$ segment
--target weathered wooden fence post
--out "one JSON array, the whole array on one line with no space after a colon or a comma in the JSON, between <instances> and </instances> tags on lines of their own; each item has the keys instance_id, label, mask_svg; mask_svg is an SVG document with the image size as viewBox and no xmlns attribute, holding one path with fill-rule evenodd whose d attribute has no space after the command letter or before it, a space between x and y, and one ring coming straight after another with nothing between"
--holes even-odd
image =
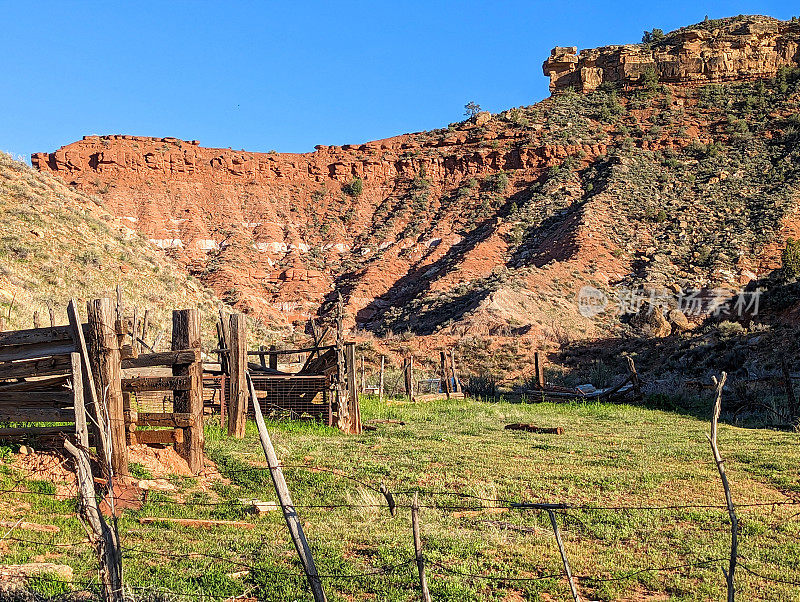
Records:
<instances>
[{"instance_id":1,"label":"weathered wooden fence post","mask_svg":"<svg viewBox=\"0 0 800 602\"><path fill-rule=\"evenodd\" d=\"M384 397L384 376L385 360L385 356L381 355L381 361L379 377L379 401L382 402Z\"/></svg>"},{"instance_id":2,"label":"weathered wooden fence post","mask_svg":"<svg viewBox=\"0 0 800 602\"><path fill-rule=\"evenodd\" d=\"M271 476L289 531L305 572L314 597L315 602L326 602L326 597L315 564L298 515L293 504L290 493L264 421L254 386L248 373L246 377L249 394L253 404L255 419L262 447L266 457Z\"/></svg>"},{"instance_id":3,"label":"weathered wooden fence post","mask_svg":"<svg viewBox=\"0 0 800 602\"><path fill-rule=\"evenodd\" d=\"M424 558L422 550L422 546L419 519L419 506L418 495L415 491L411 509L412 517L412 526L414 546L422 597L423 602L431 602L431 598L427 582L425 571Z\"/></svg>"},{"instance_id":4,"label":"weathered wooden fence post","mask_svg":"<svg viewBox=\"0 0 800 602\"><path fill-rule=\"evenodd\" d=\"M800 406L799 406L792 382L792 379L788 364L784 356L781 363L785 389L787 396L789 415L789 419L792 427L796 429L800 428Z\"/></svg>"},{"instance_id":5,"label":"weathered wooden fence post","mask_svg":"<svg viewBox=\"0 0 800 602\"><path fill-rule=\"evenodd\" d=\"M446 352L441 350L440 355L440 360L442 379L443 379L442 383L444 391L448 400L451 396L451 384L447 369Z\"/></svg>"},{"instance_id":6,"label":"weathered wooden fence post","mask_svg":"<svg viewBox=\"0 0 800 602\"><path fill-rule=\"evenodd\" d=\"M90 300L87 307L93 373L95 377L101 409L105 410L104 420L108 423L108 430L110 434L111 467L114 475L125 478L128 474L128 461L122 391L121 386L121 361L117 335L115 327L115 317L113 303L109 298Z\"/></svg>"},{"instance_id":7,"label":"weathered wooden fence post","mask_svg":"<svg viewBox=\"0 0 800 602\"><path fill-rule=\"evenodd\" d=\"M362 431L357 381L356 383L356 366L355 343L349 342L345 344L345 352L347 379L348 397L348 413L350 417L350 427L349 432L359 435Z\"/></svg>"},{"instance_id":8,"label":"weathered wooden fence post","mask_svg":"<svg viewBox=\"0 0 800 602\"><path fill-rule=\"evenodd\" d=\"M236 313L230 315L230 325L228 338L229 344L230 392L228 420L228 435L241 439L245 436L248 397L246 380L247 368L247 341L246 320L244 314Z\"/></svg>"},{"instance_id":9,"label":"weathered wooden fence post","mask_svg":"<svg viewBox=\"0 0 800 602\"><path fill-rule=\"evenodd\" d=\"M724 461L718 449L717 440L718 421L721 411L722 395L727 377L726 372L722 372L719 380L713 377L716 387L715 400L712 412L711 429L711 434L708 438L712 449L712 453L722 482L725 500L731 524L731 540L729 562L729 567L727 571L723 568L723 573L725 577L727 586L727 602L735 602L735 582L734 578L738 555L738 519L732 499L731 492L724 465Z\"/></svg>"},{"instance_id":10,"label":"weathered wooden fence post","mask_svg":"<svg viewBox=\"0 0 800 602\"><path fill-rule=\"evenodd\" d=\"M72 455L75 461L81 517L89 527L87 532L97 555L100 566L100 575L102 594L104 602L124 602L124 597L122 587L122 566L118 540L115 532L108 526L98 508L88 452L84 449L78 449L68 440L64 440L65 450Z\"/></svg>"},{"instance_id":11,"label":"weathered wooden fence post","mask_svg":"<svg viewBox=\"0 0 800 602\"><path fill-rule=\"evenodd\" d=\"M67 307L67 314L73 339L80 357L84 396L85 401L84 406L93 419L91 423L87 425L90 431L94 434L96 446L102 465L110 454L109 445L107 438L108 434L105 429L99 426L105 424L105 415L98 394L92 366L92 362L75 299L71 299Z\"/></svg>"},{"instance_id":12,"label":"weathered wooden fence post","mask_svg":"<svg viewBox=\"0 0 800 602\"><path fill-rule=\"evenodd\" d=\"M83 378L81 366L81 357L79 353L71 353L70 356L73 403L75 416L76 438L79 445L84 449L88 449L89 445L88 432L85 408Z\"/></svg>"},{"instance_id":13,"label":"weathered wooden fence post","mask_svg":"<svg viewBox=\"0 0 800 602\"><path fill-rule=\"evenodd\" d=\"M643 398L641 388L641 382L636 369L633 358L629 356L626 356L630 378L636 400L641 401Z\"/></svg>"},{"instance_id":14,"label":"weathered wooden fence post","mask_svg":"<svg viewBox=\"0 0 800 602\"><path fill-rule=\"evenodd\" d=\"M535 370L537 382L537 388L541 390L545 388L544 369L542 356L540 352L536 351L534 355Z\"/></svg>"},{"instance_id":15,"label":"weathered wooden fence post","mask_svg":"<svg viewBox=\"0 0 800 602\"><path fill-rule=\"evenodd\" d=\"M351 419L349 411L348 392L345 357L343 326L343 316L344 312L342 294L338 293L336 320L336 345L337 365L336 384L337 422L337 426L341 431L349 432L351 427Z\"/></svg>"},{"instance_id":16,"label":"weathered wooden fence post","mask_svg":"<svg viewBox=\"0 0 800 602\"><path fill-rule=\"evenodd\" d=\"M189 376L188 390L177 390L173 392L174 413L189 413L189 426L185 429L184 442L176 445L179 453L187 461L192 472L197 475L204 467L203 457L204 441L202 364L199 357L201 346L201 333L199 313L197 309L173 310L172 323L172 351L190 349L198 351L195 361L190 364L179 364L172 367L174 376Z\"/></svg>"},{"instance_id":17,"label":"weathered wooden fence post","mask_svg":"<svg viewBox=\"0 0 800 602\"><path fill-rule=\"evenodd\" d=\"M270 346L269 363L269 368L274 370L278 370L278 355L276 352L276 348L275 344Z\"/></svg>"}]
</instances>

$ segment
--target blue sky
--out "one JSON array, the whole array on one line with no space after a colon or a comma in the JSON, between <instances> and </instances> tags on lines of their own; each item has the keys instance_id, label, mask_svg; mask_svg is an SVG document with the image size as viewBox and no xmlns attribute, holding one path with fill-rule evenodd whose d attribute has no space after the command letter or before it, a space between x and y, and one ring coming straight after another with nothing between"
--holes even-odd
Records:
<instances>
[{"instance_id":1,"label":"blue sky","mask_svg":"<svg viewBox=\"0 0 800 602\"><path fill-rule=\"evenodd\" d=\"M800 13L800 7L786 1L721 2L676 0L667 3L622 1L518 1L454 2L436 1L312 2L132 2L0 1L3 67L0 73L0 150L27 157L33 152L50 151L88 134L125 134L199 139L201 145L258 151L307 152L317 144L347 144L440 127L463 118L463 105L471 100L494 112L539 101L549 92L540 66L554 45L595 46L639 41L643 30L659 27L666 31L704 19L747 13L766 14L785 19Z\"/></svg>"}]
</instances>

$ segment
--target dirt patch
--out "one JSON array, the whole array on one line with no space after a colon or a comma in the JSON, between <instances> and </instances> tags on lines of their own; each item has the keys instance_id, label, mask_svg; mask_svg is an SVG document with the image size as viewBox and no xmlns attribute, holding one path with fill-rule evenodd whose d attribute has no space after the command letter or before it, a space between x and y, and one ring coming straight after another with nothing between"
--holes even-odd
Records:
<instances>
[{"instance_id":1,"label":"dirt patch","mask_svg":"<svg viewBox=\"0 0 800 602\"><path fill-rule=\"evenodd\" d=\"M19 475L27 480L44 481L54 484L56 490L55 498L60 500L74 498L77 493L77 484L71 460L61 453L56 451L39 451L28 455L22 454L15 454L11 466L22 474ZM22 490L22 484L18 487Z\"/></svg>"}]
</instances>

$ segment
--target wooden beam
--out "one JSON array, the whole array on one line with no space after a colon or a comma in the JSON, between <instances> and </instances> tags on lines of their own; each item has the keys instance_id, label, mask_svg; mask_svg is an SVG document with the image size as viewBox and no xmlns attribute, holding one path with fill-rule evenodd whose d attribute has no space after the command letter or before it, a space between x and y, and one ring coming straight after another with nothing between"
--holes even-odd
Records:
<instances>
[{"instance_id":1,"label":"wooden beam","mask_svg":"<svg viewBox=\"0 0 800 602\"><path fill-rule=\"evenodd\" d=\"M180 444L184 442L184 432L182 428L164 430L136 430L136 439L137 443L146 444Z\"/></svg>"},{"instance_id":2,"label":"wooden beam","mask_svg":"<svg viewBox=\"0 0 800 602\"><path fill-rule=\"evenodd\" d=\"M118 339L115 329L114 305L111 299L105 298L88 301L87 306L93 374L95 375L98 394L101 399L109 421L108 429L111 441L111 465L114 474L124 478L128 476L128 458L125 431L124 408L121 386L121 364Z\"/></svg>"},{"instance_id":3,"label":"wooden beam","mask_svg":"<svg viewBox=\"0 0 800 602\"><path fill-rule=\"evenodd\" d=\"M135 358L126 359L122 361L122 368L127 369L160 366L187 365L200 361L201 357L201 353L200 349L182 349L182 350L142 354Z\"/></svg>"},{"instance_id":4,"label":"wooden beam","mask_svg":"<svg viewBox=\"0 0 800 602\"><path fill-rule=\"evenodd\" d=\"M174 376L172 377L139 377L122 379L121 384L123 392L152 391L189 391L192 385L190 376Z\"/></svg>"},{"instance_id":5,"label":"wooden beam","mask_svg":"<svg viewBox=\"0 0 800 602\"><path fill-rule=\"evenodd\" d=\"M84 397L84 410L91 419L91 423L87 425L89 432L93 434L101 466L105 466L108 455L106 451L110 445L106 430L100 427L104 422L104 413L101 406L94 377L91 358L89 354L86 336L90 326L82 324L75 299L71 299L67 307L67 313L71 335L81 360L81 373L83 381Z\"/></svg>"},{"instance_id":6,"label":"wooden beam","mask_svg":"<svg viewBox=\"0 0 800 602\"><path fill-rule=\"evenodd\" d=\"M72 375L71 373L72 386L73 404L75 419L75 431L77 443L85 449L89 448L88 428L84 403L85 399L81 363L82 363L80 353L74 353L70 355Z\"/></svg>"},{"instance_id":7,"label":"wooden beam","mask_svg":"<svg viewBox=\"0 0 800 602\"><path fill-rule=\"evenodd\" d=\"M173 388L173 405L176 413L188 413L191 418L183 444L176 446L180 455L186 459L190 469L194 474L198 474L204 467L203 392L202 373L202 365L199 360L189 365L173 365L173 378L178 386ZM195 309L173 310L172 331L172 350L192 349L201 350L201 331L199 311Z\"/></svg>"},{"instance_id":8,"label":"wooden beam","mask_svg":"<svg viewBox=\"0 0 800 602\"><path fill-rule=\"evenodd\" d=\"M196 421L190 413L162 413L138 412L137 425L144 426L162 427L183 428L192 426L196 426Z\"/></svg>"},{"instance_id":9,"label":"wooden beam","mask_svg":"<svg viewBox=\"0 0 800 602\"><path fill-rule=\"evenodd\" d=\"M0 362L16 361L30 359L61 355L68 355L77 349L72 341L59 341L57 342L46 342L4 346L0 348Z\"/></svg>"},{"instance_id":10,"label":"wooden beam","mask_svg":"<svg viewBox=\"0 0 800 602\"><path fill-rule=\"evenodd\" d=\"M72 333L69 326L58 326L56 327L19 330L0 333L0 346L38 344L45 343L64 342L68 342L72 341Z\"/></svg>"},{"instance_id":11,"label":"wooden beam","mask_svg":"<svg viewBox=\"0 0 800 602\"><path fill-rule=\"evenodd\" d=\"M71 408L60 408L41 406L18 406L12 407L4 406L0 406L0 421L15 422L73 422L75 417L74 412Z\"/></svg>"},{"instance_id":12,"label":"wooden beam","mask_svg":"<svg viewBox=\"0 0 800 602\"><path fill-rule=\"evenodd\" d=\"M246 342L247 338L246 321L244 314L235 313L230 315L229 335L230 353L229 364L231 380L228 419L228 435L240 439L244 438L247 409L247 363Z\"/></svg>"},{"instance_id":13,"label":"wooden beam","mask_svg":"<svg viewBox=\"0 0 800 602\"><path fill-rule=\"evenodd\" d=\"M44 358L27 360L16 362L0 363L0 379L11 379L53 375L67 373L70 368L70 361L69 356L65 355Z\"/></svg>"},{"instance_id":14,"label":"wooden beam","mask_svg":"<svg viewBox=\"0 0 800 602\"><path fill-rule=\"evenodd\" d=\"M0 428L0 439L9 438L28 437L33 438L40 437L59 436L75 432L75 427L70 425L63 426L35 427L4 427Z\"/></svg>"},{"instance_id":15,"label":"wooden beam","mask_svg":"<svg viewBox=\"0 0 800 602\"><path fill-rule=\"evenodd\" d=\"M64 391L0 391L0 405L5 406L13 404L27 405L46 404L53 404L72 405L73 395L71 391L66 390Z\"/></svg>"},{"instance_id":16,"label":"wooden beam","mask_svg":"<svg viewBox=\"0 0 800 602\"><path fill-rule=\"evenodd\" d=\"M62 375L17 382L0 383L0 392L17 391L32 391L46 389L54 389L66 385L70 380L70 375Z\"/></svg>"},{"instance_id":17,"label":"wooden beam","mask_svg":"<svg viewBox=\"0 0 800 602\"><path fill-rule=\"evenodd\" d=\"M277 496L281 506L286 523L308 580L315 602L326 602L326 597L314 561L312 553L305 536L300 519L293 504L289 490L263 418L250 375L246 375L248 390L252 401L261 444L265 455Z\"/></svg>"},{"instance_id":18,"label":"wooden beam","mask_svg":"<svg viewBox=\"0 0 800 602\"><path fill-rule=\"evenodd\" d=\"M360 416L360 410L356 372L355 343L350 342L345 344L345 349L347 376L348 398L350 421L350 427L349 432L356 434L362 433L362 426Z\"/></svg>"}]
</instances>

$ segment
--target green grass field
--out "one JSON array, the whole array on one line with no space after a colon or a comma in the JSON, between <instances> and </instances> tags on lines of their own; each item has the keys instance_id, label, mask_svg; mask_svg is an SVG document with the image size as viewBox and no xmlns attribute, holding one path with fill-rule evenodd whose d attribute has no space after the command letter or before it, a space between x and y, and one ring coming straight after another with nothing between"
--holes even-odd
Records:
<instances>
[{"instance_id":1,"label":"green grass field","mask_svg":"<svg viewBox=\"0 0 800 602\"><path fill-rule=\"evenodd\" d=\"M607 507L721 505L725 500L707 439L709 421L666 411L600 404L519 404L467 401L380 404L369 399L362 402L363 419L400 419L406 425L382 424L358 437L317 425L285 422L268 424L330 600L415 600L419 597L413 551L409 505L414 491L420 490L422 533L433 600L567 600L570 596L547 513L538 510L494 509L496 499ZM220 599L245 594L264 600L307 600L311 598L280 512L257 517L245 513L238 498L275 499L254 425L249 423L245 440L228 440L214 423L207 426L207 453L231 482L204 492L197 490L193 479L175 478L179 494L154 494L140 511L128 511L119 522L126 582L140 600ZM729 520L724 508L636 509L582 509L567 510L558 516L567 553L582 597L600 600L723 600L726 584L721 569L729 550ZM739 568L736 580L741 600L800 600L800 516L795 505L739 507L741 562L767 580ZM800 498L800 438L792 433L720 425L719 442L738 505ZM72 565L76 580L95 580L95 562L87 545L47 546L81 541L86 535L74 515L74 501L57 501L51 496L4 493L0 513L62 527L58 535L18 531L0 544L0 564L42 560ZM207 530L137 522L142 516L232 519L255 523L253 530L224 527ZM510 421L564 427L563 435L543 435L503 430ZM399 512L392 518L378 489L382 481L395 494ZM58 594L64 586L43 580L34 585L43 595ZM16 472L3 467L0 489L13 488ZM27 480L25 487L46 494L53 485ZM435 492L457 492L477 497L437 496ZM460 516L465 507L483 510ZM191 595L177 597L160 590Z\"/></svg>"}]
</instances>

